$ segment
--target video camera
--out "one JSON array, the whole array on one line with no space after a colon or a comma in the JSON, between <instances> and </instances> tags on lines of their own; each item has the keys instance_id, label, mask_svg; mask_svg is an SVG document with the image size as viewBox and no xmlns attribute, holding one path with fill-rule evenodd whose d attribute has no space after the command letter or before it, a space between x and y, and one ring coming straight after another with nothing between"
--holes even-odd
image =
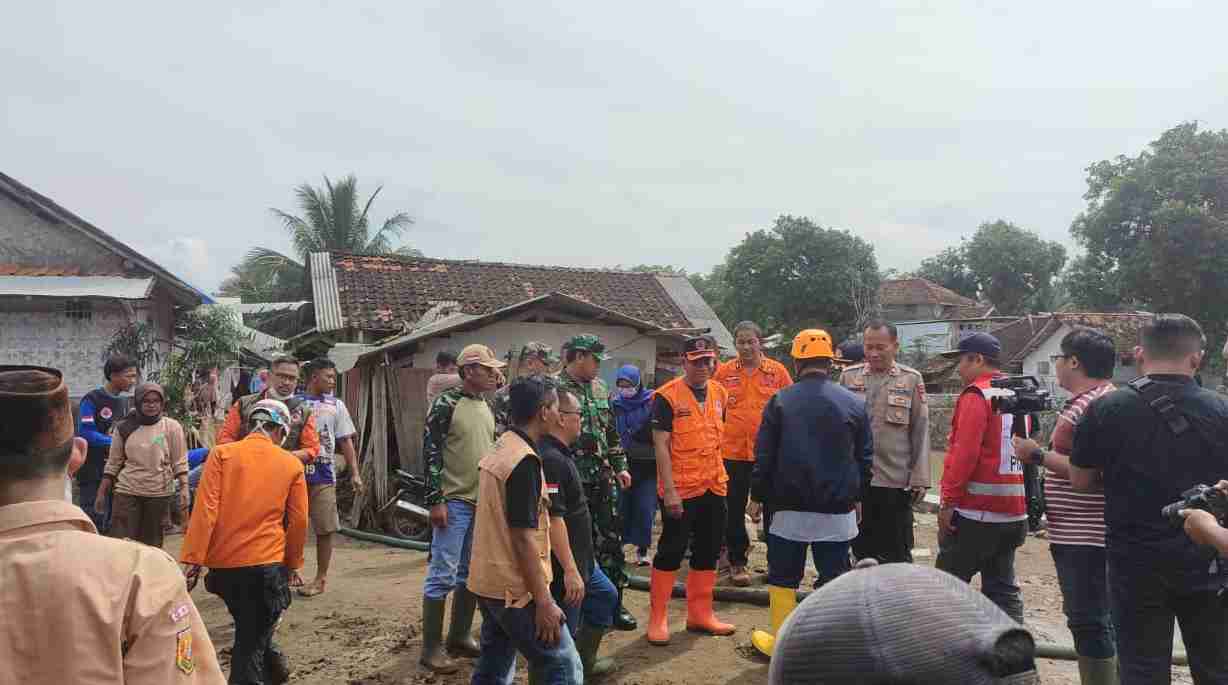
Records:
<instances>
[{"instance_id":1,"label":"video camera","mask_svg":"<svg viewBox=\"0 0 1228 685\"><path fill-rule=\"evenodd\" d=\"M1050 391L1041 388L1035 376L1017 375L991 379L991 390L985 394L990 400L992 411L997 414L1009 414L1019 419L1016 425L1021 426L1021 432L1024 437L1030 437L1026 415L1038 412L1050 411L1054 408ZM1029 530L1036 531L1040 529L1040 522L1046 510L1041 470L1037 465L1025 464L1023 468L1025 491L1027 501Z\"/></svg>"},{"instance_id":2,"label":"video camera","mask_svg":"<svg viewBox=\"0 0 1228 685\"><path fill-rule=\"evenodd\" d=\"M999 392L989 394L992 410L999 414L1025 415L1036 412L1051 411L1053 407L1051 393L1041 388L1037 379L1033 376L1019 375L991 379L991 387Z\"/></svg>"},{"instance_id":3,"label":"video camera","mask_svg":"<svg viewBox=\"0 0 1228 685\"><path fill-rule=\"evenodd\" d=\"M1198 484L1182 493L1180 500L1164 506L1161 512L1174 526L1179 527L1183 526L1184 520L1179 513L1182 509L1198 509L1206 511L1213 515L1221 526L1228 524L1228 494L1217 488L1203 484Z\"/></svg>"}]
</instances>

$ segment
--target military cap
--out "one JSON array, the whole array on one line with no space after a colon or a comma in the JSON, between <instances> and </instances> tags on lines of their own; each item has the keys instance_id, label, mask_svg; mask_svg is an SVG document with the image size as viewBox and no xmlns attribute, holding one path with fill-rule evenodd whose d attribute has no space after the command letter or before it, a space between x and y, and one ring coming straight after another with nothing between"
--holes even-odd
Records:
<instances>
[{"instance_id":1,"label":"military cap","mask_svg":"<svg viewBox=\"0 0 1228 685\"><path fill-rule=\"evenodd\" d=\"M543 342L535 341L530 341L522 347L519 357L522 361L535 356L547 364L551 364L556 361L551 347Z\"/></svg>"},{"instance_id":2,"label":"military cap","mask_svg":"<svg viewBox=\"0 0 1228 685\"><path fill-rule=\"evenodd\" d=\"M585 351L591 353L594 357L600 361L605 361L609 359L605 346L598 336L593 334L581 334L572 337L565 345L563 349L568 349Z\"/></svg>"}]
</instances>

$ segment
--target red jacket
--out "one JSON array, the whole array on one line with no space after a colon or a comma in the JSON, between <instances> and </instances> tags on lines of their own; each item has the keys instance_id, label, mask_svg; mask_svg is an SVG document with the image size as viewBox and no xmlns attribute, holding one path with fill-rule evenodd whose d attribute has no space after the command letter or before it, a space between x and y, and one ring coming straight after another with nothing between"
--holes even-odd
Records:
<instances>
[{"instance_id":1,"label":"red jacket","mask_svg":"<svg viewBox=\"0 0 1228 685\"><path fill-rule=\"evenodd\" d=\"M1027 514L1023 466L1015 457L1011 441L1013 416L993 414L986 393L995 374L985 374L964 389L956 404L942 478L941 489L943 506L955 506L963 509L1017 515Z\"/></svg>"}]
</instances>

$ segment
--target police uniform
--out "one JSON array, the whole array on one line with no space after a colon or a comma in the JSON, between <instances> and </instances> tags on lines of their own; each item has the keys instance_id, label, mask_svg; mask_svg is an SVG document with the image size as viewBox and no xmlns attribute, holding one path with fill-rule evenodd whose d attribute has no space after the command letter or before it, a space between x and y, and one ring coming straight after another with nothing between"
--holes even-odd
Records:
<instances>
[{"instance_id":1,"label":"police uniform","mask_svg":"<svg viewBox=\"0 0 1228 685\"><path fill-rule=\"evenodd\" d=\"M159 685L198 683L221 685L225 682L203 621L187 592L181 570L164 551L133 542L102 537L82 510L62 500L30 500L0 506L0 616L7 618L0 626L0 683L45 683ZM59 371L34 367L0 367L0 453L15 455L34 454L60 448L72 439L74 430L67 388ZM0 484L10 485L9 477L0 476Z\"/></svg>"},{"instance_id":2,"label":"police uniform","mask_svg":"<svg viewBox=\"0 0 1228 685\"><path fill-rule=\"evenodd\" d=\"M929 413L923 378L919 371L894 362L890 369L882 373L873 373L866 363L847 367L841 374L840 383L864 398L871 421L875 450L871 488L863 504L863 516L860 532L852 547L858 559L872 557L883 563L912 562L913 520L910 488L928 488L931 484L929 453Z\"/></svg>"}]
</instances>

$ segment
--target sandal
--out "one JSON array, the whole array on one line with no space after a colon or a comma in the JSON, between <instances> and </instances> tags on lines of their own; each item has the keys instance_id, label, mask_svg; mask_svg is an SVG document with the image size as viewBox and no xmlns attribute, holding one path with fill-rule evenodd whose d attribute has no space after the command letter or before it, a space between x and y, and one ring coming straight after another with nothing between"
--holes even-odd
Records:
<instances>
[{"instance_id":1,"label":"sandal","mask_svg":"<svg viewBox=\"0 0 1228 685\"><path fill-rule=\"evenodd\" d=\"M299 588L298 588L297 592L300 596L309 598L317 596L321 594L325 591L325 582L312 582L312 583Z\"/></svg>"}]
</instances>

